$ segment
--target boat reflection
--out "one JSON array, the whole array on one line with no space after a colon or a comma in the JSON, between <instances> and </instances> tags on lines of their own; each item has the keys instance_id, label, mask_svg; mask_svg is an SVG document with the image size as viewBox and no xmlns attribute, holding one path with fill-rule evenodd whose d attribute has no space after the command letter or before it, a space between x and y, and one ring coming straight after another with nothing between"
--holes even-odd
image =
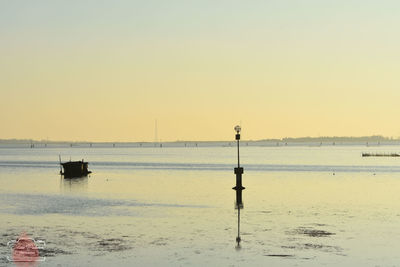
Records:
<instances>
[{"instance_id":1,"label":"boat reflection","mask_svg":"<svg viewBox=\"0 0 400 267\"><path fill-rule=\"evenodd\" d=\"M61 177L60 180L60 191L63 192L86 192L88 188L88 176L82 176L84 177L72 178L65 178Z\"/></svg>"}]
</instances>

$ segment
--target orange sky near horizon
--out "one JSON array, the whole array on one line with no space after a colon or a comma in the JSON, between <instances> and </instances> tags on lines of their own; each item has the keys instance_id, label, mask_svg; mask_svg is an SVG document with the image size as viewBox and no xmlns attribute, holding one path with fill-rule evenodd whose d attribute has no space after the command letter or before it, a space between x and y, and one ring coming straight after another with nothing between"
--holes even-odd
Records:
<instances>
[{"instance_id":1,"label":"orange sky near horizon","mask_svg":"<svg viewBox=\"0 0 400 267\"><path fill-rule=\"evenodd\" d=\"M258 139L309 136L361 136L377 134L396 137L400 137L400 128L397 124L400 78L398 74L400 53L399 16L400 3L393 1L336 1L331 3L318 1L255 1L251 3L240 1L150 1L56 1L0 1L0 86L2 103L0 107L0 139L19 138L82 141L155 141L155 119L158 125L158 137L163 141L188 140L230 140L234 138L233 127L241 122L245 139Z\"/></svg>"}]
</instances>

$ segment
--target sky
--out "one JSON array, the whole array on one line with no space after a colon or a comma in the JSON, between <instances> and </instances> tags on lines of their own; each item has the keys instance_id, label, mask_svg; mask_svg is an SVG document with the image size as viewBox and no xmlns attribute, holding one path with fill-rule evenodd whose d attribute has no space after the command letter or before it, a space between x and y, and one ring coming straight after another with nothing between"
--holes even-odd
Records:
<instances>
[{"instance_id":1,"label":"sky","mask_svg":"<svg viewBox=\"0 0 400 267\"><path fill-rule=\"evenodd\" d=\"M200 0L93 1L57 0L40 1L0 0L0 138L24 138L79 141L155 141L155 121L157 121L157 137L163 141L188 140L234 140L234 125L242 124L242 138L250 140L273 138L311 136L360 136L378 134L391 137L400 137L399 115L400 85L400 1L338 0L286 0Z\"/></svg>"}]
</instances>

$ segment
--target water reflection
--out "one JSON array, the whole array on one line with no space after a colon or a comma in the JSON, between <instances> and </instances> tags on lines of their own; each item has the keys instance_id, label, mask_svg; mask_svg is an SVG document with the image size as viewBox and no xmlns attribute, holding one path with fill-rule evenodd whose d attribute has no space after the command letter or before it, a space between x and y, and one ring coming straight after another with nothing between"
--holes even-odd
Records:
<instances>
[{"instance_id":1,"label":"water reflection","mask_svg":"<svg viewBox=\"0 0 400 267\"><path fill-rule=\"evenodd\" d=\"M87 176L83 176L85 177L73 178L68 178L60 177L60 192L87 192L88 186L88 181L89 177Z\"/></svg>"}]
</instances>

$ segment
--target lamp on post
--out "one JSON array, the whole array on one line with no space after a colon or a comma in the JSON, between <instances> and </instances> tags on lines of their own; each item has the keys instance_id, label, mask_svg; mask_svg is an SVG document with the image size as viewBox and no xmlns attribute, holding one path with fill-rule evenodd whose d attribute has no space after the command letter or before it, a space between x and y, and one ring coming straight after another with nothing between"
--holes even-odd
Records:
<instances>
[{"instance_id":1,"label":"lamp on post","mask_svg":"<svg viewBox=\"0 0 400 267\"><path fill-rule=\"evenodd\" d=\"M241 239L240 236L240 209L243 209L242 192L242 190L246 189L242 185L242 181L243 167L240 167L240 152L239 148L240 142L240 137L241 127L238 125L234 127L235 132L236 130L236 134L235 138L237 142L237 147L238 165L235 169L234 167L234 172L236 176L236 186L232 188L232 189L236 191L236 198L235 207L238 211L238 235L236 239L238 245L239 247Z\"/></svg>"}]
</instances>

